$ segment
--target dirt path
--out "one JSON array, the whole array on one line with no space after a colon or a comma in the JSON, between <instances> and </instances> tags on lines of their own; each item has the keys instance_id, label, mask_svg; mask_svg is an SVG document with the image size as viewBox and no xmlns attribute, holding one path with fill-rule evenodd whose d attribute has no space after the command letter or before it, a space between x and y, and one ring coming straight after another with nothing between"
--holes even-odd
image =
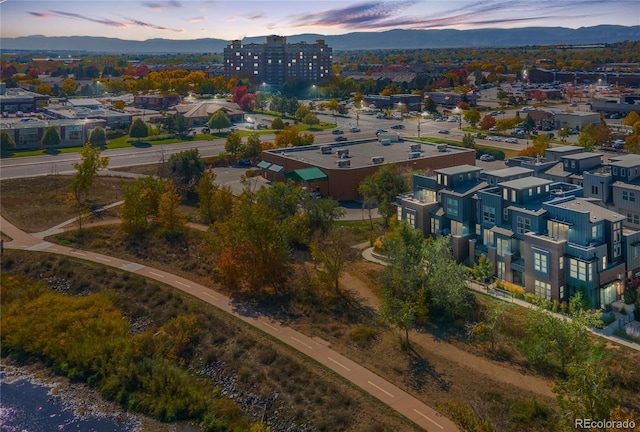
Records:
<instances>
[{"instance_id":1,"label":"dirt path","mask_svg":"<svg viewBox=\"0 0 640 432\"><path fill-rule=\"evenodd\" d=\"M412 342L422 347L426 351L439 358L443 366L451 362L472 373L485 375L490 379L500 382L546 397L555 397L551 390L552 386L552 381L533 375L526 375L514 369L501 364L465 351L447 342L438 341L430 334L420 333L413 331L410 336ZM380 302L378 295L372 291L369 284L362 278L366 278L365 269L369 268L369 263L357 263L350 273L345 273L341 279L341 283L344 289L349 291L366 306L379 310Z\"/></svg>"}]
</instances>

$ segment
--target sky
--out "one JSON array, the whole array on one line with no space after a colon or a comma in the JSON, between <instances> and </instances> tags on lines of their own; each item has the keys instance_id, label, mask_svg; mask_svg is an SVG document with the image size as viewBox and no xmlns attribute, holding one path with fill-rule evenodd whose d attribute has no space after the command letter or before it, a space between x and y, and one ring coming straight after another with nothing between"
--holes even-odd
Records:
<instances>
[{"instance_id":1,"label":"sky","mask_svg":"<svg viewBox=\"0 0 640 432\"><path fill-rule=\"evenodd\" d=\"M76 0L72 1L0 0L0 34L2 38L34 35L57 36L100 36L134 40L143 40L156 38L179 39L217 38L227 40L274 34L285 36L304 33L331 35L369 31L377 32L393 29L442 29L513 28L537 26L549 27L558 26L574 28L606 24L630 26L640 24L640 0L415 0L359 1L337 0L241 1L189 0Z\"/></svg>"}]
</instances>

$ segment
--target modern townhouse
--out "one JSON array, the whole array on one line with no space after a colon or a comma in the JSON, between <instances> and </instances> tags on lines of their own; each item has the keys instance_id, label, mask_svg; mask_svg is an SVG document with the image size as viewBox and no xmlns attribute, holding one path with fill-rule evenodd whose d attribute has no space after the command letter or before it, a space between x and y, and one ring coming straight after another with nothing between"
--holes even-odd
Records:
<instances>
[{"instance_id":1,"label":"modern townhouse","mask_svg":"<svg viewBox=\"0 0 640 432\"><path fill-rule=\"evenodd\" d=\"M483 173L478 167L467 165L436 170L433 176L414 174L414 192L397 196L397 220L405 220L428 236L451 234L451 248L457 261L471 265L483 254L493 263L496 278L522 286L526 291L550 300L566 301L579 290L585 293L594 308L604 307L621 298L626 281L640 272L640 231L632 229L640 214L640 191L634 184L640 164L639 156L614 158L608 166L600 165L600 154L582 152L581 148L566 147L552 150L548 156L551 160L543 163L548 170L539 171L525 167L536 164L535 159L516 167Z\"/></svg>"}]
</instances>

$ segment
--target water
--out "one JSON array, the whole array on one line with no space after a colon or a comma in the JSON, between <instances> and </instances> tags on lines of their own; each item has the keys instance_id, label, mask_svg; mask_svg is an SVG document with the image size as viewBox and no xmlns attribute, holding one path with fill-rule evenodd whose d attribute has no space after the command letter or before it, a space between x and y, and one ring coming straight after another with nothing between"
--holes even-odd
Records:
<instances>
[{"instance_id":1,"label":"water","mask_svg":"<svg viewBox=\"0 0 640 432\"><path fill-rule=\"evenodd\" d=\"M50 388L45 386L32 383L28 378L20 378L11 382L7 382L5 372L0 372L0 432L57 432L64 431L99 432L136 432L136 425L131 423L120 423L112 418L92 414L80 416L74 414L73 409L64 404L61 397L50 394Z\"/></svg>"}]
</instances>

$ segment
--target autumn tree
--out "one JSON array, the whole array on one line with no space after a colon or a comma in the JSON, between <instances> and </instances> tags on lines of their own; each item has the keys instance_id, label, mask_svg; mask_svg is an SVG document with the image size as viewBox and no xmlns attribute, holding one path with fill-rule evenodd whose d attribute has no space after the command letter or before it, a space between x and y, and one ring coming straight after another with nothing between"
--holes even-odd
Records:
<instances>
[{"instance_id":1,"label":"autumn tree","mask_svg":"<svg viewBox=\"0 0 640 432\"><path fill-rule=\"evenodd\" d=\"M479 128L483 130L488 130L496 125L496 121L494 117L489 115L485 115L480 121L479 124Z\"/></svg>"},{"instance_id":2,"label":"autumn tree","mask_svg":"<svg viewBox=\"0 0 640 432\"><path fill-rule=\"evenodd\" d=\"M315 137L312 133L300 133L297 129L289 127L282 130L277 134L275 139L275 143L278 148L293 147L305 145L309 145L313 144Z\"/></svg>"},{"instance_id":3,"label":"autumn tree","mask_svg":"<svg viewBox=\"0 0 640 432\"><path fill-rule=\"evenodd\" d=\"M318 118L315 113L309 112L303 117L302 121L303 123L308 125L310 128L314 125L316 125L320 123L319 119Z\"/></svg>"},{"instance_id":4,"label":"autumn tree","mask_svg":"<svg viewBox=\"0 0 640 432\"><path fill-rule=\"evenodd\" d=\"M473 274L476 278L482 282L486 282L486 280L494 276L494 272L493 263L489 260L485 254L482 254L474 265L472 270Z\"/></svg>"},{"instance_id":5,"label":"autumn tree","mask_svg":"<svg viewBox=\"0 0 640 432\"><path fill-rule=\"evenodd\" d=\"M104 128L98 126L92 129L89 135L89 142L92 146L97 147L102 147L106 146L106 133Z\"/></svg>"},{"instance_id":6,"label":"autumn tree","mask_svg":"<svg viewBox=\"0 0 640 432\"><path fill-rule=\"evenodd\" d=\"M596 138L594 134L589 132L589 131L586 127L580 134L576 143L577 146L583 147L584 151L589 152L593 152L596 147Z\"/></svg>"},{"instance_id":7,"label":"autumn tree","mask_svg":"<svg viewBox=\"0 0 640 432\"><path fill-rule=\"evenodd\" d=\"M170 180L164 182L164 190L159 198L157 215L153 222L160 227L162 233L166 236L173 237L182 233L185 231L187 215L179 209L182 199L174 182Z\"/></svg>"},{"instance_id":8,"label":"autumn tree","mask_svg":"<svg viewBox=\"0 0 640 432\"><path fill-rule=\"evenodd\" d=\"M240 135L238 132L234 132L227 136L225 144L225 152L230 153L235 160L238 154L240 154L242 150L242 140Z\"/></svg>"},{"instance_id":9,"label":"autumn tree","mask_svg":"<svg viewBox=\"0 0 640 432\"><path fill-rule=\"evenodd\" d=\"M589 124L582 129L578 138L579 143L581 139L585 142L593 142L594 146L602 146L610 143L611 139L611 131L606 123L601 122L596 124L594 123Z\"/></svg>"},{"instance_id":10,"label":"autumn tree","mask_svg":"<svg viewBox=\"0 0 640 432\"><path fill-rule=\"evenodd\" d=\"M239 104L240 100L248 93L248 90L246 86L236 86L234 90L232 97L232 102L237 103Z\"/></svg>"},{"instance_id":11,"label":"autumn tree","mask_svg":"<svg viewBox=\"0 0 640 432\"><path fill-rule=\"evenodd\" d=\"M229 186L221 187L215 184L216 175L210 168L204 172L196 188L196 192L198 196L198 211L201 217L204 219L205 223L209 224L224 220L230 215L233 207L234 197Z\"/></svg>"},{"instance_id":12,"label":"autumn tree","mask_svg":"<svg viewBox=\"0 0 640 432\"><path fill-rule=\"evenodd\" d=\"M123 183L124 193L123 204L120 209L121 223L121 229L130 237L135 237L143 234L151 228L151 218L157 215L158 211L160 197L164 190L164 180L148 176L149 177L139 178L128 184Z\"/></svg>"},{"instance_id":13,"label":"autumn tree","mask_svg":"<svg viewBox=\"0 0 640 432\"><path fill-rule=\"evenodd\" d=\"M303 121L304 117L311 112L309 108L305 105L304 104L300 104L294 115L295 118L299 121Z\"/></svg>"},{"instance_id":14,"label":"autumn tree","mask_svg":"<svg viewBox=\"0 0 640 432\"><path fill-rule=\"evenodd\" d=\"M467 122L468 122L474 129L480 120L481 116L479 112L475 109L470 109L472 110L465 111L463 115L463 119Z\"/></svg>"},{"instance_id":15,"label":"autumn tree","mask_svg":"<svg viewBox=\"0 0 640 432\"><path fill-rule=\"evenodd\" d=\"M10 136L8 132L3 130L0 134L0 153L4 155L10 153L15 147L15 143L14 139Z\"/></svg>"},{"instance_id":16,"label":"autumn tree","mask_svg":"<svg viewBox=\"0 0 640 432\"><path fill-rule=\"evenodd\" d=\"M46 148L55 148L60 144L61 140L58 130L53 126L49 126L46 130L41 140L41 144Z\"/></svg>"},{"instance_id":17,"label":"autumn tree","mask_svg":"<svg viewBox=\"0 0 640 432\"><path fill-rule=\"evenodd\" d=\"M223 110L217 110L211 117L208 122L208 126L212 129L217 129L219 133L221 131L219 130L231 127L231 122Z\"/></svg>"},{"instance_id":18,"label":"autumn tree","mask_svg":"<svg viewBox=\"0 0 640 432\"><path fill-rule=\"evenodd\" d=\"M322 280L333 286L336 295L340 295L339 280L341 275L346 265L355 258L355 254L352 248L353 241L350 233L343 229L334 228L323 236L316 236L310 247L312 257L320 266L318 272Z\"/></svg>"},{"instance_id":19,"label":"autumn tree","mask_svg":"<svg viewBox=\"0 0 640 432\"><path fill-rule=\"evenodd\" d=\"M253 111L256 105L256 95L254 94L248 93L250 94L246 94L239 100L238 104L242 110L247 111Z\"/></svg>"},{"instance_id":20,"label":"autumn tree","mask_svg":"<svg viewBox=\"0 0 640 432\"><path fill-rule=\"evenodd\" d=\"M272 124L271 128L274 130L278 131L284 129L285 126L283 121L282 118L278 117L276 117L272 120Z\"/></svg>"},{"instance_id":21,"label":"autumn tree","mask_svg":"<svg viewBox=\"0 0 640 432\"><path fill-rule=\"evenodd\" d=\"M78 211L78 220L80 232L82 230L82 223L89 211L89 207L86 194L92 187L98 171L107 167L109 163L109 158L100 156L100 149L92 146L90 143L86 143L81 151L81 161L72 165L76 171L71 179L70 186L71 189L66 201Z\"/></svg>"},{"instance_id":22,"label":"autumn tree","mask_svg":"<svg viewBox=\"0 0 640 432\"><path fill-rule=\"evenodd\" d=\"M257 132L253 132L247 139L246 143L242 148L242 157L251 160L249 161L254 161L260 158L261 153L262 149L261 145L260 136Z\"/></svg>"},{"instance_id":23,"label":"autumn tree","mask_svg":"<svg viewBox=\"0 0 640 432\"><path fill-rule=\"evenodd\" d=\"M146 123L140 118L137 118L132 124L129 131L129 136L132 138L137 138L137 141L140 142L140 139L149 136L149 129Z\"/></svg>"},{"instance_id":24,"label":"autumn tree","mask_svg":"<svg viewBox=\"0 0 640 432\"><path fill-rule=\"evenodd\" d=\"M510 308L510 304L500 301L491 301L483 312L483 316L482 320L473 325L470 329L470 332L473 337L490 341L491 351L495 351L495 346L498 336L503 328L505 315Z\"/></svg>"},{"instance_id":25,"label":"autumn tree","mask_svg":"<svg viewBox=\"0 0 640 432\"><path fill-rule=\"evenodd\" d=\"M551 139L545 134L539 134L533 141L533 145L527 147L519 152L518 155L521 156L533 157L544 156L546 153L546 149L551 147Z\"/></svg>"},{"instance_id":26,"label":"autumn tree","mask_svg":"<svg viewBox=\"0 0 640 432\"><path fill-rule=\"evenodd\" d=\"M627 115L622 121L622 125L632 126L636 123L640 121L640 116L636 111L632 111L627 114Z\"/></svg>"},{"instance_id":27,"label":"autumn tree","mask_svg":"<svg viewBox=\"0 0 640 432\"><path fill-rule=\"evenodd\" d=\"M505 119L497 120L495 126L497 131L504 131L510 129L514 129L520 121L520 119L514 118L509 118Z\"/></svg>"},{"instance_id":28,"label":"autumn tree","mask_svg":"<svg viewBox=\"0 0 640 432\"><path fill-rule=\"evenodd\" d=\"M384 221L384 225L387 226L391 217L396 213L395 201L398 194L409 191L409 186L408 177L395 165L384 165L372 175L366 177L359 185L358 190L365 202L375 202Z\"/></svg>"}]
</instances>

